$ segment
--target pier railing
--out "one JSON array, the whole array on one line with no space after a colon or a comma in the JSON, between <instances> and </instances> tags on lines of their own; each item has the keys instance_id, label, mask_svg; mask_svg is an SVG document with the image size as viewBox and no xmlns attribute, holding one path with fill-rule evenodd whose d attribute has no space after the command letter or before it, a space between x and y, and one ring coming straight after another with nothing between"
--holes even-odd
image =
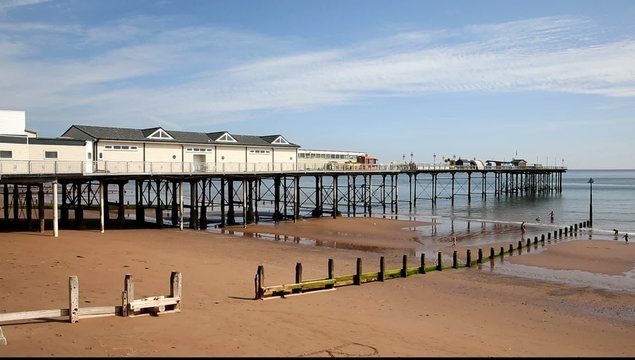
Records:
<instances>
[{"instance_id":1,"label":"pier railing","mask_svg":"<svg viewBox=\"0 0 635 360\"><path fill-rule=\"evenodd\" d=\"M564 170L564 167L532 166L516 167L512 168L490 167L478 167L471 165L439 165L406 163L398 164L383 164L373 165L350 163L253 163L233 162L211 163L189 162L151 162L129 161L61 161L39 160L0 160L0 175L20 175L97 174L103 175L112 174L207 174L278 172L301 171L335 172L341 171L381 172L392 171L440 171L527 170L539 170L543 171Z\"/></svg>"}]
</instances>

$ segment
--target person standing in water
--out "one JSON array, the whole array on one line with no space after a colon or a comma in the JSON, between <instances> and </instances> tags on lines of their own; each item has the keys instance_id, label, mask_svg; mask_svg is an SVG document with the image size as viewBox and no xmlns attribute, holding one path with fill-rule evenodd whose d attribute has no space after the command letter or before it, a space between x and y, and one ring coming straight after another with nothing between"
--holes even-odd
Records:
<instances>
[{"instance_id":1,"label":"person standing in water","mask_svg":"<svg viewBox=\"0 0 635 360\"><path fill-rule=\"evenodd\" d=\"M550 220L552 224L554 221L554 212L555 211L551 210L549 216L550 214Z\"/></svg>"},{"instance_id":2,"label":"person standing in water","mask_svg":"<svg viewBox=\"0 0 635 360\"><path fill-rule=\"evenodd\" d=\"M628 233L626 233L625 232L624 237L626 244L628 244Z\"/></svg>"}]
</instances>

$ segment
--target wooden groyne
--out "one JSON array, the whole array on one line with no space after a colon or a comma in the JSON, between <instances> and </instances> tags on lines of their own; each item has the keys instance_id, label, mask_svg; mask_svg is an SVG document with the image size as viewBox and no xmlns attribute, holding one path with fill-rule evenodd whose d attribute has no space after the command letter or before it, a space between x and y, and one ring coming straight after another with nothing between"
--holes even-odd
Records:
<instances>
[{"instance_id":1,"label":"wooden groyne","mask_svg":"<svg viewBox=\"0 0 635 360\"><path fill-rule=\"evenodd\" d=\"M302 263L296 263L295 272L295 283L266 286L264 266L259 264L254 280L255 290L255 299L275 298L316 291L333 290L338 287L352 285L361 285L368 282L383 281L396 278L403 278L417 274L425 274L432 271L440 271L451 268L456 269L476 266L483 263L487 260L493 265L496 258L503 260L505 255L513 256L515 252L521 255L524 247L530 253L532 244L532 239L527 237L526 242L519 240L516 246L510 242L508 249L501 246L498 252L491 246L488 258L484 257L483 249L479 248L476 258L472 257L471 249L466 249L465 262L459 261L458 250L453 251L451 264L443 264L443 252L437 252L436 263L426 264L425 254L420 254L420 261L418 266L409 266L407 254L402 256L402 267L386 270L384 256L379 257L379 271L363 272L362 258L357 258L355 274L335 276L335 265L333 259L328 259L327 268L327 276L323 278L304 280L302 276ZM589 220L577 224L558 229L553 232L553 240L577 234L578 230L589 226ZM537 248L538 244L545 246L545 241L550 241L552 233L550 232L533 238L533 245Z\"/></svg>"},{"instance_id":2,"label":"wooden groyne","mask_svg":"<svg viewBox=\"0 0 635 360\"><path fill-rule=\"evenodd\" d=\"M0 323L30 320L50 320L67 317L70 323L77 323L81 319L109 316L118 316L131 317L149 315L154 315L181 312L182 274L179 272L172 272L170 276L170 294L147 297L139 299L134 299L134 284L132 274L126 274L124 280L124 289L121 296L122 300L122 305L91 307L80 307L79 296L79 278L74 275L69 277L68 289L69 307L65 308L46 310L39 310L4 313L0 313ZM0 345L6 345L7 342L0 327Z\"/></svg>"}]
</instances>

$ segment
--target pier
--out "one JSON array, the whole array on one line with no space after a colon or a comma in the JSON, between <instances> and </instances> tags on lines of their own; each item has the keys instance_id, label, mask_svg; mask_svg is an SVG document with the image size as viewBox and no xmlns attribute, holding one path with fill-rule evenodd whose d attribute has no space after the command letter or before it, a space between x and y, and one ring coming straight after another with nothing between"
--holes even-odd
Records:
<instances>
[{"instance_id":1,"label":"pier","mask_svg":"<svg viewBox=\"0 0 635 360\"><path fill-rule=\"evenodd\" d=\"M407 204L409 211L427 201L433 209L439 201L470 201L477 197L485 200L490 197L547 195L561 193L564 167L521 167L511 168L489 167L479 169L470 166L380 165L367 169L350 169L343 165L315 166L304 164L295 168L249 168L242 165L202 168L186 163L177 168L161 163L115 162L74 162L0 161L0 185L2 212L1 230L27 230L43 232L51 227L57 237L59 228L83 229L96 226L101 230L131 226L175 227L196 229L281 220L295 221L303 217L371 216L379 214L398 214L401 205ZM407 198L399 198L399 185L408 185ZM89 222L85 214L88 210L94 215ZM134 212L134 220L128 217Z\"/></svg>"}]
</instances>

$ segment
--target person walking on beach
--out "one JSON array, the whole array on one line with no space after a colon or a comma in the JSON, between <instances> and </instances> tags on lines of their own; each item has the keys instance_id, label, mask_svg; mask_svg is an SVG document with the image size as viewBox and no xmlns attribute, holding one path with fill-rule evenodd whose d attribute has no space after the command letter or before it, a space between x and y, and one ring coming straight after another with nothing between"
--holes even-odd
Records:
<instances>
[{"instance_id":1,"label":"person walking on beach","mask_svg":"<svg viewBox=\"0 0 635 360\"><path fill-rule=\"evenodd\" d=\"M524 234L526 232L526 228L524 220L521 224L521 232Z\"/></svg>"},{"instance_id":2,"label":"person walking on beach","mask_svg":"<svg viewBox=\"0 0 635 360\"><path fill-rule=\"evenodd\" d=\"M628 233L626 233L625 232L624 237L626 244L628 244Z\"/></svg>"}]
</instances>

